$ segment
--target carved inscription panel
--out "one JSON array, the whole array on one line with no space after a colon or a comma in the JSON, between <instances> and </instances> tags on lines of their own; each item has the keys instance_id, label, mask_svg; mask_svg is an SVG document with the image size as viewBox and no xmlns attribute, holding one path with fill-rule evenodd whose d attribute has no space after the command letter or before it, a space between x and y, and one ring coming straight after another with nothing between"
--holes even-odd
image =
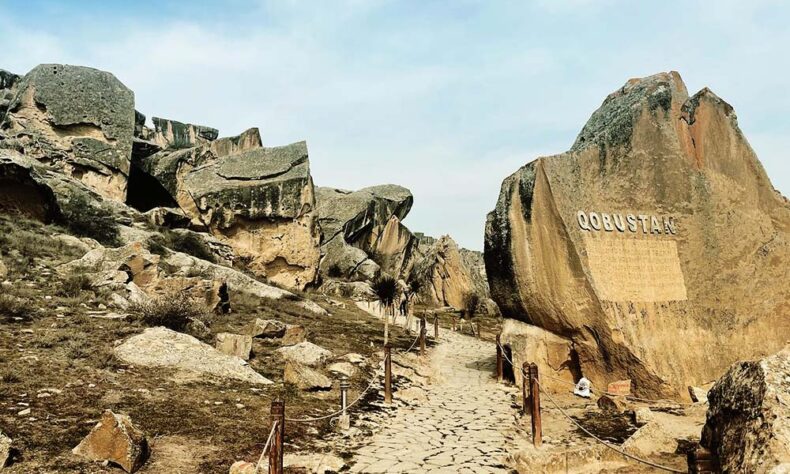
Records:
<instances>
[{"instance_id":1,"label":"carved inscription panel","mask_svg":"<svg viewBox=\"0 0 790 474\"><path fill-rule=\"evenodd\" d=\"M678 255L676 242L672 240L657 240L592 236L585 235L584 240L594 285L600 298L607 301L658 302L687 300L687 293Z\"/></svg>"}]
</instances>

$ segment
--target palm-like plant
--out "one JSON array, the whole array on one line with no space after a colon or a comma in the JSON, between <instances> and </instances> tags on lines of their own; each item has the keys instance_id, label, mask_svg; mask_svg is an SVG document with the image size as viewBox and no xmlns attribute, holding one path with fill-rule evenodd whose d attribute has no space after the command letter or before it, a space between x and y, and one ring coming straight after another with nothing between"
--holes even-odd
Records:
<instances>
[{"instance_id":1,"label":"palm-like plant","mask_svg":"<svg viewBox=\"0 0 790 474\"><path fill-rule=\"evenodd\" d=\"M384 341L385 345L388 343L389 321L386 310L390 310L394 318L394 303L398 295L398 285L395 279L387 275L383 275L372 282L371 287L384 311L385 327L385 332Z\"/></svg>"},{"instance_id":2,"label":"palm-like plant","mask_svg":"<svg viewBox=\"0 0 790 474\"><path fill-rule=\"evenodd\" d=\"M416 297L422 287L422 283L419 280L413 279L408 282L407 288L404 294L406 299L407 313L406 328L408 332L411 332L411 326L413 314L413 301Z\"/></svg>"}]
</instances>

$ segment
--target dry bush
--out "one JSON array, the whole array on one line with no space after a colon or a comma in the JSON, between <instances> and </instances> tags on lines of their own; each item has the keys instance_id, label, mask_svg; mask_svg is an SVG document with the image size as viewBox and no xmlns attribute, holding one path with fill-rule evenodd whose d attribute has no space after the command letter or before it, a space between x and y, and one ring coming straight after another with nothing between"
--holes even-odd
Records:
<instances>
[{"instance_id":1,"label":"dry bush","mask_svg":"<svg viewBox=\"0 0 790 474\"><path fill-rule=\"evenodd\" d=\"M84 291L88 291L92 289L91 281L87 275L81 273L77 273L68 276L63 280L57 291L58 295L63 297L72 298L79 296Z\"/></svg>"},{"instance_id":2,"label":"dry bush","mask_svg":"<svg viewBox=\"0 0 790 474\"><path fill-rule=\"evenodd\" d=\"M0 296L0 315L4 315L10 317L22 317L27 313L30 305L29 301L23 298L20 298L12 294L2 293Z\"/></svg>"},{"instance_id":3,"label":"dry bush","mask_svg":"<svg viewBox=\"0 0 790 474\"><path fill-rule=\"evenodd\" d=\"M185 331L192 321L199 321L203 323L209 323L211 315L206 305L198 301L185 292L178 292L153 299L148 302L135 304L130 309L137 319L145 325L150 327L163 326L169 329L181 332Z\"/></svg>"}]
</instances>

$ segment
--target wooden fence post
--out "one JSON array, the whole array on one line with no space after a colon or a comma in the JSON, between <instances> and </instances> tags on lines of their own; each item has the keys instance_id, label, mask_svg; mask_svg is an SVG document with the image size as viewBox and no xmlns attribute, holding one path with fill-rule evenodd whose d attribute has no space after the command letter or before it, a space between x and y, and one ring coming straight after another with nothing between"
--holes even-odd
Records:
<instances>
[{"instance_id":1,"label":"wooden fence post","mask_svg":"<svg viewBox=\"0 0 790 474\"><path fill-rule=\"evenodd\" d=\"M524 362L522 366L522 415L525 416L529 413L531 413L530 406L531 401L528 395L528 387L530 386L529 367L529 363Z\"/></svg>"},{"instance_id":2,"label":"wooden fence post","mask_svg":"<svg viewBox=\"0 0 790 474\"><path fill-rule=\"evenodd\" d=\"M385 403L390 404L392 403L392 376L391 353L391 348L388 343L385 347L385 393L384 397L385 399Z\"/></svg>"},{"instance_id":3,"label":"wooden fence post","mask_svg":"<svg viewBox=\"0 0 790 474\"><path fill-rule=\"evenodd\" d=\"M503 378L503 353L501 343L501 336L498 334L496 337L496 366L495 373L497 380L497 382L501 382Z\"/></svg>"},{"instance_id":4,"label":"wooden fence post","mask_svg":"<svg viewBox=\"0 0 790 474\"><path fill-rule=\"evenodd\" d=\"M539 448L542 444L542 429L540 403L540 392L538 367L536 363L531 363L529 367L530 379L531 418L532 424L533 445Z\"/></svg>"},{"instance_id":5,"label":"wooden fence post","mask_svg":"<svg viewBox=\"0 0 790 474\"><path fill-rule=\"evenodd\" d=\"M283 452L285 425L285 405L283 400L275 400L271 402L271 409L270 411L272 424L276 423L275 432L272 439L269 454L269 474L283 474Z\"/></svg>"},{"instance_id":6,"label":"wooden fence post","mask_svg":"<svg viewBox=\"0 0 790 474\"><path fill-rule=\"evenodd\" d=\"M420 356L424 356L426 351L426 332L427 334L426 321L425 316L422 316L420 322Z\"/></svg>"}]
</instances>

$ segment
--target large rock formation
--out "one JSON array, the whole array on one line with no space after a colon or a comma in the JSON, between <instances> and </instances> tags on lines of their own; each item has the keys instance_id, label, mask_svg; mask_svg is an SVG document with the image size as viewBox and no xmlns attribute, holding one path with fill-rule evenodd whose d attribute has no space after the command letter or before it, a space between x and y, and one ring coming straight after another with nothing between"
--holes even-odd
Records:
<instances>
[{"instance_id":1,"label":"large rock formation","mask_svg":"<svg viewBox=\"0 0 790 474\"><path fill-rule=\"evenodd\" d=\"M429 244L419 259L415 264L411 278L420 282L420 294L423 303L441 306L451 306L459 309L464 308L467 295L471 293L478 293L481 298L485 297L485 292L479 293L476 288L471 273L465 263L456 242L448 236L443 236L437 240L429 238Z\"/></svg>"},{"instance_id":2,"label":"large rock formation","mask_svg":"<svg viewBox=\"0 0 790 474\"><path fill-rule=\"evenodd\" d=\"M0 86L14 85L14 99L7 105L4 117L0 113L0 128L5 136L3 146L16 149L28 156L53 165L62 172L81 181L106 197L121 201L125 201L135 123L134 94L112 74L87 67L47 64L36 67L15 84L14 78L4 74Z\"/></svg>"},{"instance_id":3,"label":"large rock formation","mask_svg":"<svg viewBox=\"0 0 790 474\"><path fill-rule=\"evenodd\" d=\"M569 152L532 161L504 180L495 210L489 214L486 227L485 260L492 295L505 316L530 323L571 340L576 367L599 388L614 380L631 378L636 393L642 396L687 396L686 386L701 385L719 376L732 362L772 353L781 348L790 333L790 268L790 205L774 188L739 127L732 108L706 88L690 98L679 75L673 72L632 80L607 98L585 126Z\"/></svg>"},{"instance_id":4,"label":"large rock formation","mask_svg":"<svg viewBox=\"0 0 790 474\"><path fill-rule=\"evenodd\" d=\"M706 423L703 430L701 444L717 455L723 472L790 472L790 345L777 354L761 360L736 363L715 385L708 394L709 406Z\"/></svg>"},{"instance_id":5,"label":"large rock formation","mask_svg":"<svg viewBox=\"0 0 790 474\"><path fill-rule=\"evenodd\" d=\"M266 148L259 146L260 138L255 128L239 136L207 143L212 136L200 138L203 128L171 126L165 130L182 130L176 134L178 142L197 146L175 149L167 143L162 151L135 161L134 166L142 172L146 180L157 191L147 196L165 196L161 202L147 201L151 205L178 205L192 220L193 226L206 229L229 243L246 266L258 275L278 284L291 288L303 289L315 282L319 258L318 231L315 221L315 200L306 144L302 142L282 147ZM171 137L171 131L162 136Z\"/></svg>"},{"instance_id":6,"label":"large rock formation","mask_svg":"<svg viewBox=\"0 0 790 474\"><path fill-rule=\"evenodd\" d=\"M404 263L415 240L409 231L400 222L409 212L413 203L413 196L408 189L394 185L380 185L352 191L321 187L316 187L316 203L321 234L321 256L320 272L325 277L336 278L341 277L354 280L367 280L375 278L382 269L396 277L402 276Z\"/></svg>"}]
</instances>

